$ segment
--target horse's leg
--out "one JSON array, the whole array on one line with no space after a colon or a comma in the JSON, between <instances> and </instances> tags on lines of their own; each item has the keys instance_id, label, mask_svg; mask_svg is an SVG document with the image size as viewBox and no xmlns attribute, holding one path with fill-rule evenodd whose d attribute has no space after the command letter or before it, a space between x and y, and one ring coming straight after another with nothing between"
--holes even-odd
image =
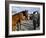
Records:
<instances>
[{"instance_id":1,"label":"horse's leg","mask_svg":"<svg viewBox=\"0 0 46 38\"><path fill-rule=\"evenodd\" d=\"M21 23L19 23L19 30L21 30Z\"/></svg>"},{"instance_id":2,"label":"horse's leg","mask_svg":"<svg viewBox=\"0 0 46 38\"><path fill-rule=\"evenodd\" d=\"M21 30L20 29L20 25L21 24L17 23L17 31Z\"/></svg>"},{"instance_id":3,"label":"horse's leg","mask_svg":"<svg viewBox=\"0 0 46 38\"><path fill-rule=\"evenodd\" d=\"M34 19L33 22L34 30L36 30L36 21Z\"/></svg>"},{"instance_id":4,"label":"horse's leg","mask_svg":"<svg viewBox=\"0 0 46 38\"><path fill-rule=\"evenodd\" d=\"M15 20L12 20L12 31L15 31L16 29L16 24Z\"/></svg>"},{"instance_id":5,"label":"horse's leg","mask_svg":"<svg viewBox=\"0 0 46 38\"><path fill-rule=\"evenodd\" d=\"M22 20L21 18L19 24L20 22L20 29L21 31Z\"/></svg>"},{"instance_id":6,"label":"horse's leg","mask_svg":"<svg viewBox=\"0 0 46 38\"><path fill-rule=\"evenodd\" d=\"M12 31L15 31L16 29L16 24L12 24Z\"/></svg>"},{"instance_id":7,"label":"horse's leg","mask_svg":"<svg viewBox=\"0 0 46 38\"><path fill-rule=\"evenodd\" d=\"M15 27L13 23L12 27L12 31L15 31Z\"/></svg>"}]
</instances>

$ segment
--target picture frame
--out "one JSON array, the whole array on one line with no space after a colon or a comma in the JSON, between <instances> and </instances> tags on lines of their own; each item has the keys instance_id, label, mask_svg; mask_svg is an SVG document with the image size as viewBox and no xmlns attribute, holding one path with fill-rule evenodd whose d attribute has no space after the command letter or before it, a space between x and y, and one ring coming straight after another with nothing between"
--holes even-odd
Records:
<instances>
[{"instance_id":1,"label":"picture frame","mask_svg":"<svg viewBox=\"0 0 46 38\"><path fill-rule=\"evenodd\" d=\"M41 36L40 35L45 35L45 3L42 3L43 2L5 1L5 37ZM18 9L20 7L24 8L24 9L28 9L26 7L33 7L34 8L34 7L37 8L37 7L40 7L40 9L39 9L41 13L40 13L40 30L37 30L37 31L35 30L34 31L30 31L28 30L28 31L16 31L16 32L9 31L11 30L11 26L10 25L13 25L11 23L12 20L10 18L12 17L10 15L12 15L13 14L11 9L13 5L13 10L14 10L14 7L17 7L18 6ZM25 7L25 8L24 7ZM12 14L11 13L12 13ZM9 19L10 19L10 20ZM36 28L36 27L35 28ZM40 31L41 30L41 31Z\"/></svg>"}]
</instances>

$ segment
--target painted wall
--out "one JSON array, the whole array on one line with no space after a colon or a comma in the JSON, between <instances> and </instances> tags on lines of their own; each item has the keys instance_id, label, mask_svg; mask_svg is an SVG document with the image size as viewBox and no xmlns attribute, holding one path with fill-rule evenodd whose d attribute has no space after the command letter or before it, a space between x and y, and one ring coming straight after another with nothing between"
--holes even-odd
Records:
<instances>
[{"instance_id":1,"label":"painted wall","mask_svg":"<svg viewBox=\"0 0 46 38\"><path fill-rule=\"evenodd\" d=\"M0 38L5 38L5 0L0 0ZM22 37L14 37L15 38L46 38L46 32L44 36L34 36ZM46 3L46 0L16 0L18 1L24 1L35 2L45 2ZM14 1L15 1L15 0L11 0ZM46 28L46 23L45 25ZM45 15L46 16L46 12ZM44 18L46 19L46 17ZM46 22L46 20L44 21ZM46 9L46 6L45 7ZM46 31L46 30L45 29L45 31ZM45 4L45 5L46 5L46 4ZM12 38L13 38L13 37L12 37Z\"/></svg>"}]
</instances>

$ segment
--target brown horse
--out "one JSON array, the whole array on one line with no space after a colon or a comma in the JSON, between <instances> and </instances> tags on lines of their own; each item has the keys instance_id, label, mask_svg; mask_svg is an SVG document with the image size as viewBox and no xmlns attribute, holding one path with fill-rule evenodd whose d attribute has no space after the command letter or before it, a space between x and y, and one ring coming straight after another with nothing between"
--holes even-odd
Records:
<instances>
[{"instance_id":1,"label":"brown horse","mask_svg":"<svg viewBox=\"0 0 46 38\"><path fill-rule=\"evenodd\" d=\"M29 11L26 10L24 11L22 11L14 15L12 15L12 31L15 31L16 29L16 24L18 24L19 23L20 25L22 20L27 20L28 19L28 15L27 12Z\"/></svg>"}]
</instances>

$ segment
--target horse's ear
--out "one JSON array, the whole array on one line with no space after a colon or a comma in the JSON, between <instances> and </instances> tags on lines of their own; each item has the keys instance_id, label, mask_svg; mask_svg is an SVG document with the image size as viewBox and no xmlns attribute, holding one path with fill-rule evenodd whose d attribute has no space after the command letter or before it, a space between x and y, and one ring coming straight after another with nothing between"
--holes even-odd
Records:
<instances>
[{"instance_id":1,"label":"horse's ear","mask_svg":"<svg viewBox=\"0 0 46 38\"><path fill-rule=\"evenodd\" d=\"M28 10L25 10L25 12L28 12Z\"/></svg>"}]
</instances>

